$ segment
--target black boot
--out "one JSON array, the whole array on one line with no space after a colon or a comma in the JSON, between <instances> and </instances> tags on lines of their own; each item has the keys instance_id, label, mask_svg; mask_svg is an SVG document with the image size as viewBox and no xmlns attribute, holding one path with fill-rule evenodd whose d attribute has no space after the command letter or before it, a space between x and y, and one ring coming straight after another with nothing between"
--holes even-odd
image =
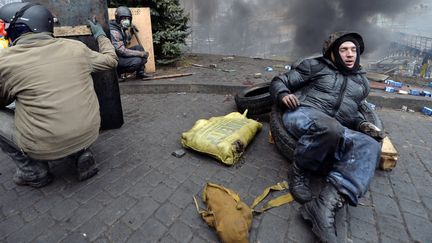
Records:
<instances>
[{"instance_id":1,"label":"black boot","mask_svg":"<svg viewBox=\"0 0 432 243\"><path fill-rule=\"evenodd\" d=\"M311 189L310 190L309 174L297 166L296 162L294 162L290 171L288 174L289 186L290 191L296 201L302 204L303 204L312 200L313 199L313 195Z\"/></svg>"},{"instance_id":2,"label":"black boot","mask_svg":"<svg viewBox=\"0 0 432 243\"><path fill-rule=\"evenodd\" d=\"M79 182L90 178L97 174L98 170L96 166L94 157L91 151L87 149L86 149L78 156L76 164L77 166L78 178Z\"/></svg>"},{"instance_id":3,"label":"black boot","mask_svg":"<svg viewBox=\"0 0 432 243\"><path fill-rule=\"evenodd\" d=\"M312 230L319 239L323 242L331 242L329 243L337 242L337 236L335 224L335 215L338 209L343 207L345 200L338 192L334 186L328 183L317 198L308 203L304 204L300 209L300 211L304 219L312 223Z\"/></svg>"}]
</instances>

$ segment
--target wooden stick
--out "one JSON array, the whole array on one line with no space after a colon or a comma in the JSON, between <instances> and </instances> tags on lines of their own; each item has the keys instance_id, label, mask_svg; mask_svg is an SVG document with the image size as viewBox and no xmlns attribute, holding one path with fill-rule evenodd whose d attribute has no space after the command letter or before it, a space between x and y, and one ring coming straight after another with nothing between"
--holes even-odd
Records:
<instances>
[{"instance_id":1,"label":"wooden stick","mask_svg":"<svg viewBox=\"0 0 432 243\"><path fill-rule=\"evenodd\" d=\"M193 73L183 73L181 74L175 74L165 75L155 76L147 78L143 78L142 80L144 81L149 80L155 80L162 79L175 78L189 76L193 75Z\"/></svg>"}]
</instances>

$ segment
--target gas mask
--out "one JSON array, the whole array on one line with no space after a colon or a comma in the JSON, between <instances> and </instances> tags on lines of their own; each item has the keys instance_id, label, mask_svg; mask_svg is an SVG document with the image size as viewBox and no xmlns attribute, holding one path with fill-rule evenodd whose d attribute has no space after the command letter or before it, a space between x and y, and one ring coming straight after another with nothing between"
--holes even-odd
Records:
<instances>
[{"instance_id":1,"label":"gas mask","mask_svg":"<svg viewBox=\"0 0 432 243\"><path fill-rule=\"evenodd\" d=\"M120 22L121 26L126 29L127 28L131 27L131 20L126 18L127 19L122 19Z\"/></svg>"}]
</instances>

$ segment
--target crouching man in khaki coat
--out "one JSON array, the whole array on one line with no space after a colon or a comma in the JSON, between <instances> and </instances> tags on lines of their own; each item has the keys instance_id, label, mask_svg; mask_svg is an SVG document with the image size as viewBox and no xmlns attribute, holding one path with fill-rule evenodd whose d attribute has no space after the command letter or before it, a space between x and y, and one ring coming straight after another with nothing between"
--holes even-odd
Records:
<instances>
[{"instance_id":1,"label":"crouching man in khaki coat","mask_svg":"<svg viewBox=\"0 0 432 243\"><path fill-rule=\"evenodd\" d=\"M49 171L48 161L74 159L76 163L79 181L84 180L93 176L98 172L93 155L88 148L98 137L100 125L99 105L93 85L91 73L115 68L117 64L117 58L114 48L100 25L89 22L93 35L98 43L100 52L91 51L85 44L78 41L53 37L53 17L50 11L41 5L29 3L9 3L0 8L0 18L5 24L8 38L12 40L12 46L0 51L0 148L13 159L17 167L13 179L16 184L37 187L45 186L52 181L53 177ZM16 107L14 112L4 108L15 100Z\"/></svg>"}]
</instances>

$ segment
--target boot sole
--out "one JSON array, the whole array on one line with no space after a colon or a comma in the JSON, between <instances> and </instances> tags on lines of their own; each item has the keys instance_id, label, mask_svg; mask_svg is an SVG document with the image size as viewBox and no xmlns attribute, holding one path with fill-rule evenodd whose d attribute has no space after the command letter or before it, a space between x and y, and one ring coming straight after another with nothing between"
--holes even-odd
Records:
<instances>
[{"instance_id":1,"label":"boot sole","mask_svg":"<svg viewBox=\"0 0 432 243\"><path fill-rule=\"evenodd\" d=\"M300 212L304 220L305 220L311 224L312 224L312 231L321 242L326 242L333 243L333 242L327 239L323 239L320 237L321 235L320 233L321 231L317 224L315 217L313 217L306 206L302 206L300 209ZM334 243L336 243L335 241Z\"/></svg>"}]
</instances>

